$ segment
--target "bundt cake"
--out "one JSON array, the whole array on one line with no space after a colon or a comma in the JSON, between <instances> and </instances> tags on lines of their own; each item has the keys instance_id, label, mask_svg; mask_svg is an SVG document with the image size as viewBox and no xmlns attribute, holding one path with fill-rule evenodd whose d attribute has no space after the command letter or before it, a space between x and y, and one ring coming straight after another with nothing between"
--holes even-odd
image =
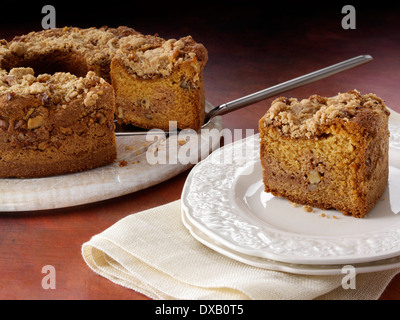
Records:
<instances>
[{"instance_id":1,"label":"bundt cake","mask_svg":"<svg viewBox=\"0 0 400 320\"><path fill-rule=\"evenodd\" d=\"M106 27L82 29L73 27L65 27L34 32L16 37L12 41L0 40L0 177L40 177L81 171L112 163L116 157L116 148L113 118L122 123L133 124L146 128L157 128L168 130L169 121L177 121L178 128L199 129L204 118L205 97L202 72L207 60L207 52L203 45L196 43L190 36L177 40L165 40L157 36L145 36L128 27L110 28Z\"/></svg>"},{"instance_id":2,"label":"bundt cake","mask_svg":"<svg viewBox=\"0 0 400 320\"><path fill-rule=\"evenodd\" d=\"M389 112L382 99L373 94L362 95L357 91L352 91L328 98L315 95L300 101L293 98L279 98L273 101L271 107L259 123L261 146L260 154L265 191L288 199L293 202L325 209L333 208L355 217L363 217L373 208L384 192L388 183L388 163L389 135L388 126Z\"/></svg>"}]
</instances>

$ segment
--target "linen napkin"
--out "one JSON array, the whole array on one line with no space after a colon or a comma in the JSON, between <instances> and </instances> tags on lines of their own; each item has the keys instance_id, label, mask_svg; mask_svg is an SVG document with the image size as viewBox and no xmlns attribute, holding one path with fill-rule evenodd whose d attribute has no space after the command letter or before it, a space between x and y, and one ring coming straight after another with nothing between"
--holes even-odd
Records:
<instances>
[{"instance_id":1,"label":"linen napkin","mask_svg":"<svg viewBox=\"0 0 400 320\"><path fill-rule=\"evenodd\" d=\"M206 300L261 299L265 300L280 299L378 299L390 281L400 270L398 269L356 275L355 289L343 289L342 282L344 275L322 276L299 275L254 267L229 258L216 252L197 241L184 226L181 219L181 204L179 200L162 206L127 216L82 245L82 254L86 263L93 271L117 284L137 291L153 299Z\"/></svg>"}]
</instances>

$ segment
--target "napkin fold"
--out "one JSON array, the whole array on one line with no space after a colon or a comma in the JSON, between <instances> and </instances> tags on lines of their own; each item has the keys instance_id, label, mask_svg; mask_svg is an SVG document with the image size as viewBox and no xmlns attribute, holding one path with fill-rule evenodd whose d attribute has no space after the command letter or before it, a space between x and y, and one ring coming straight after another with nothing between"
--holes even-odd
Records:
<instances>
[{"instance_id":1,"label":"napkin fold","mask_svg":"<svg viewBox=\"0 0 400 320\"><path fill-rule=\"evenodd\" d=\"M399 269L356 275L356 289L345 289L341 286L344 275L322 276L300 275L253 267L229 258L214 251L195 240L184 226L181 219L181 204L179 200L162 206L127 216L82 245L82 254L86 263L93 271L117 284L134 290L154 299L206 300L261 299L265 300L278 299L378 299L392 278L398 273Z\"/></svg>"}]
</instances>

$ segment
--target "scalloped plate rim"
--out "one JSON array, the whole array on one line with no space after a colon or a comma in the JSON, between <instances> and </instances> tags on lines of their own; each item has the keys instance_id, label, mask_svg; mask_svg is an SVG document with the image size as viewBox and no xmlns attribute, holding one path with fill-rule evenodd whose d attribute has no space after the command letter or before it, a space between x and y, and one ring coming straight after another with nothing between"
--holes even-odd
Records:
<instances>
[{"instance_id":1,"label":"scalloped plate rim","mask_svg":"<svg viewBox=\"0 0 400 320\"><path fill-rule=\"evenodd\" d=\"M314 265L323 264L363 263L392 258L398 256L400 252L400 244L394 249L387 252L377 254L357 256L353 254L347 255L345 254L340 256L336 255L321 257L288 256L280 254L275 251L270 251L263 249L248 248L245 246L235 243L232 238L221 234L217 231L218 227L213 229L208 225L193 215L193 209L192 204L188 202L188 195L193 191L189 189L193 183L193 178L197 171L208 161L212 161L213 157L215 158L217 153L221 153L226 148L231 148L237 141L232 144L225 146L214 152L208 157L193 168L187 179L182 192L182 212L185 212L186 219L199 230L213 240L230 249L238 253L261 258L269 259L286 263L303 264L312 264ZM393 116L391 119L391 124L395 123L396 125L400 123L400 115L394 111L390 110ZM255 136L244 139L245 140L258 139L256 134ZM250 226L245 226L250 228L253 227L250 223ZM229 196L231 201L233 196ZM238 224L242 223L239 220ZM211 225L215 222L210 222ZM397 158L398 153L395 154Z\"/></svg>"}]
</instances>

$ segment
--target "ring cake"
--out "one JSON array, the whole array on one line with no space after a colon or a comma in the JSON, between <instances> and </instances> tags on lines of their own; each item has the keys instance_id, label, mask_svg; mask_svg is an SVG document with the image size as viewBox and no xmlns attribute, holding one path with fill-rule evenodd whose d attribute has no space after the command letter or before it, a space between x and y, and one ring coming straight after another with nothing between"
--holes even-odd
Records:
<instances>
[{"instance_id":1,"label":"ring cake","mask_svg":"<svg viewBox=\"0 0 400 320\"><path fill-rule=\"evenodd\" d=\"M177 121L178 129L189 128L198 130L203 122L205 101L202 72L207 60L207 52L204 46L195 42L190 36L177 40L165 40L156 36L145 36L128 27L79 29L66 27L35 32L16 37L12 41L0 40L0 178L15 177L19 178L40 177L83 171L112 163L116 158L116 147L114 119L122 123L133 124L146 128L159 128L168 131L169 121Z\"/></svg>"},{"instance_id":2,"label":"ring cake","mask_svg":"<svg viewBox=\"0 0 400 320\"><path fill-rule=\"evenodd\" d=\"M388 181L388 162L389 136L388 125L389 113L382 99L373 94L362 95L356 91L351 91L330 98L315 95L300 101L293 98L279 98L274 101L265 116L260 119L259 126L261 145L260 153L265 191L288 199L293 202L325 209L335 208L347 215L363 217L372 209L385 191Z\"/></svg>"}]
</instances>

